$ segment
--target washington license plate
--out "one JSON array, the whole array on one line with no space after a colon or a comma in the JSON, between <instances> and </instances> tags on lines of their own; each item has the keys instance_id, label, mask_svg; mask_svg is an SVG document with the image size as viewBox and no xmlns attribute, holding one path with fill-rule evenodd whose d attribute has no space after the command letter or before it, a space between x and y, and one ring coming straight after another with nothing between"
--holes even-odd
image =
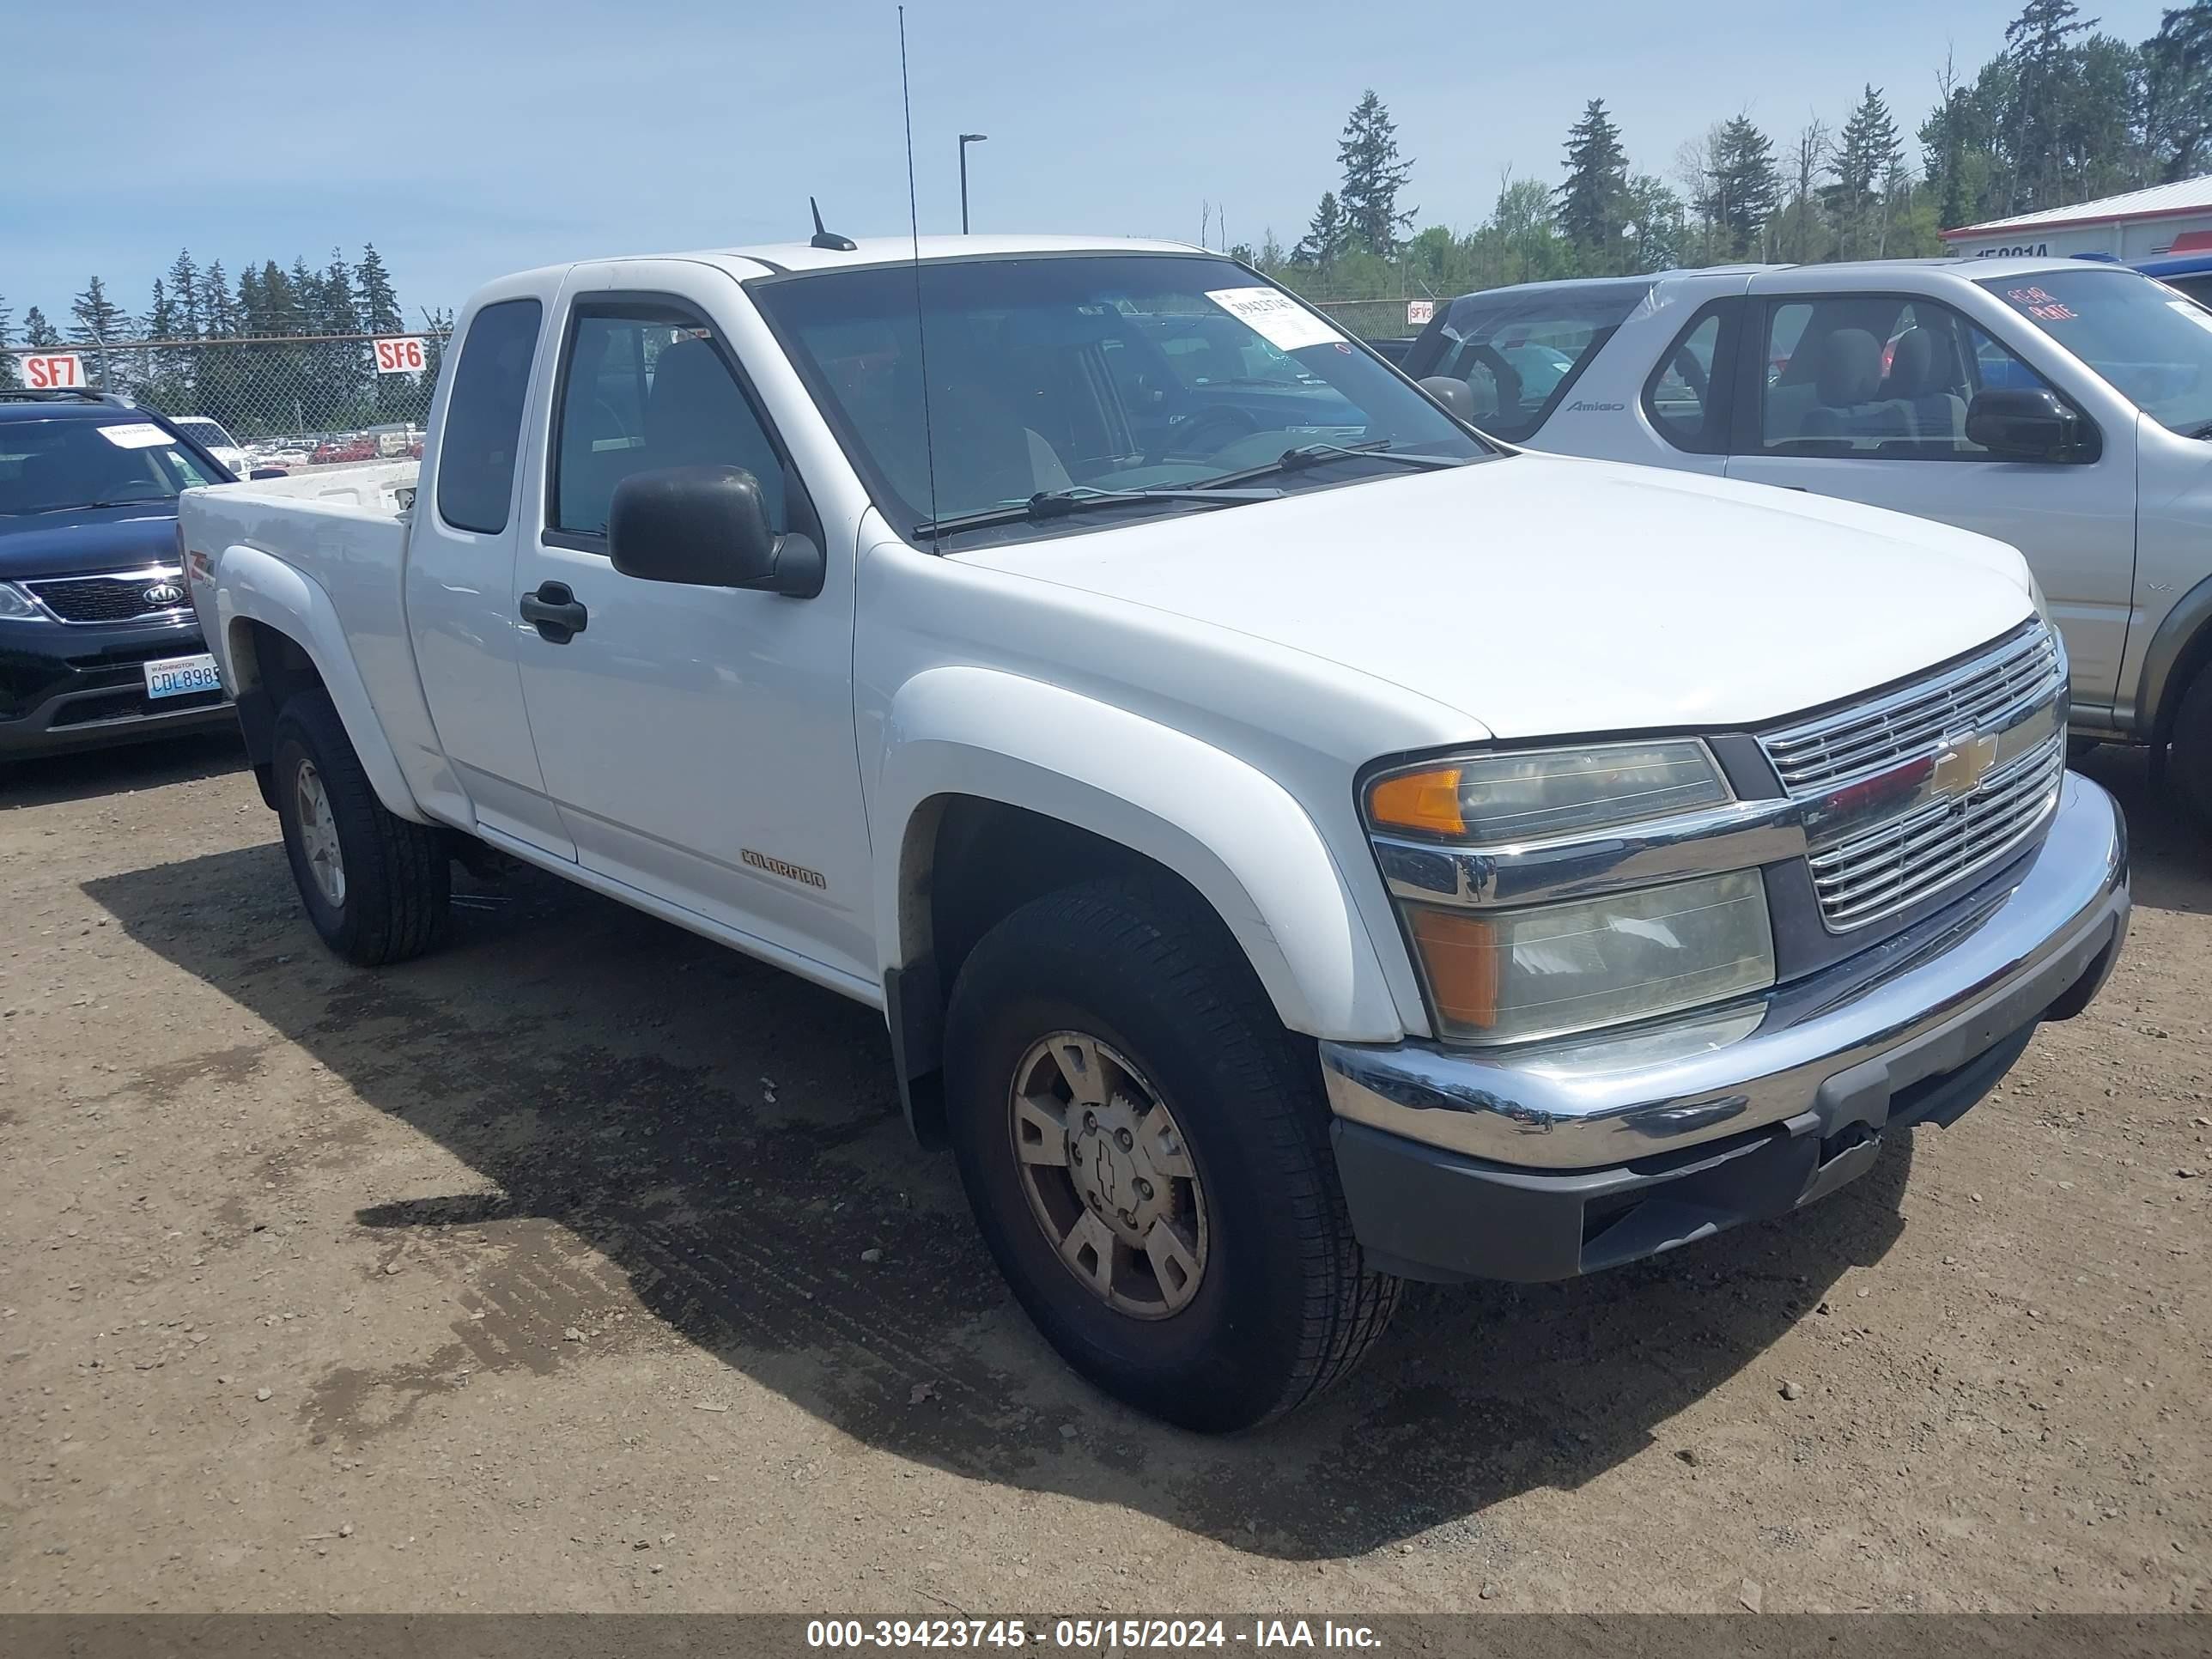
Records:
<instances>
[{"instance_id":1,"label":"washington license plate","mask_svg":"<svg viewBox=\"0 0 2212 1659\"><path fill-rule=\"evenodd\" d=\"M221 682L212 653L201 654L151 661L143 664L147 697L151 701L221 690Z\"/></svg>"}]
</instances>

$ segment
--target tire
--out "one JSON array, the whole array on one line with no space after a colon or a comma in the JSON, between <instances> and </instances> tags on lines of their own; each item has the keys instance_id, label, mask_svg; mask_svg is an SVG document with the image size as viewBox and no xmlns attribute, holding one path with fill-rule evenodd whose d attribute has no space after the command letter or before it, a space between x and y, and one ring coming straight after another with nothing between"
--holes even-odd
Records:
<instances>
[{"instance_id":1,"label":"tire","mask_svg":"<svg viewBox=\"0 0 2212 1659\"><path fill-rule=\"evenodd\" d=\"M2172 725L2164 773L2173 799L2200 832L2212 836L2212 664L2200 669L2183 696Z\"/></svg>"},{"instance_id":2,"label":"tire","mask_svg":"<svg viewBox=\"0 0 2212 1659\"><path fill-rule=\"evenodd\" d=\"M446 844L437 830L398 818L380 803L328 695L319 689L297 694L284 705L274 729L272 783L286 850L298 890L316 931L334 953L361 966L377 966L416 957L443 943L449 926L450 867ZM334 846L336 881L331 881L329 854Z\"/></svg>"},{"instance_id":3,"label":"tire","mask_svg":"<svg viewBox=\"0 0 2212 1659\"><path fill-rule=\"evenodd\" d=\"M1349 1223L1328 1136L1329 1117L1311 1044L1285 1031L1243 956L1209 909L1170 881L1136 879L1090 883L1040 897L1002 921L977 945L959 971L948 1012L945 1046L948 1127L964 1188L984 1237L1018 1300L1045 1337L1078 1372L1128 1404L1188 1429L1218 1432L1246 1429L1290 1412L1347 1375L1388 1326L1401 1282L1366 1270ZM1084 1212L1085 1170L1123 1194L1168 1193L1153 1226L1173 1225L1185 1248L1152 1254L1159 1233L1101 1255L1078 1244L1090 1272L1070 1267L1054 1242L1111 1224ZM1046 1146L1051 1131L1015 1102L1018 1081L1029 1101L1060 1099L1067 1134L1057 1168L1048 1152L1020 1157L1015 1142ZM1079 1129L1085 1103L1066 1079L1091 1064L1075 1037L1091 1040L1100 1071L1086 1094L1111 1097L1097 1132ZM1131 1120L1149 1162L1108 1168L1104 1119ZM1119 1262L1104 1270L1122 1291L1101 1291L1100 1261Z\"/></svg>"}]
</instances>

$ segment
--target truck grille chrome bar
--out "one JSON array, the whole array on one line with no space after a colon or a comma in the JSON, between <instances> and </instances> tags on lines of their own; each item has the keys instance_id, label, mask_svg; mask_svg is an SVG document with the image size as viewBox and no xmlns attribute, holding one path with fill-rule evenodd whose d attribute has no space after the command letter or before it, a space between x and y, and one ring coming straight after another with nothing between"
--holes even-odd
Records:
<instances>
[{"instance_id":1,"label":"truck grille chrome bar","mask_svg":"<svg viewBox=\"0 0 2212 1659\"><path fill-rule=\"evenodd\" d=\"M1959 665L1869 701L1766 734L1759 740L1793 799L1808 803L1809 864L1824 923L1834 933L1864 927L1964 883L2020 848L2047 822L2056 805L2064 769L2064 654L2055 637L2039 621ZM1826 809L1893 780L1911 787L1897 791L1898 811L1869 824L1863 812L1837 815L1836 828L1824 836L1817 827Z\"/></svg>"}]
</instances>

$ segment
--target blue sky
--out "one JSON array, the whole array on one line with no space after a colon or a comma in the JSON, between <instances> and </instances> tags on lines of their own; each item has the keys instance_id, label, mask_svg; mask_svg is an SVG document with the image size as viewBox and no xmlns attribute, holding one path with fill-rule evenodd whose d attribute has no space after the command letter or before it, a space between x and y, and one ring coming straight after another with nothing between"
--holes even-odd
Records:
<instances>
[{"instance_id":1,"label":"blue sky","mask_svg":"<svg viewBox=\"0 0 2212 1659\"><path fill-rule=\"evenodd\" d=\"M888 3L483 3L402 0L215 7L106 0L94 31L77 0L0 0L0 32L16 65L0 111L0 291L17 316L36 303L57 321L94 271L135 312L180 246L226 264L379 246L409 307L459 304L478 282L505 270L573 258L738 244L803 235L810 191L834 228L857 234L903 231L908 217L894 6ZM907 11L922 228L957 229L957 132L989 133L970 153L975 228L1198 237L1202 203L1220 204L1231 240L1295 239L1334 173L1337 132L1364 88L1376 88L1397 118L1420 222L1467 227L1483 216L1504 169L1556 183L1563 135L1591 94L1608 100L1638 168L1670 174L1679 145L1743 106L1784 146L1812 112L1838 125L1868 81L1882 87L1908 133L1929 108L1947 52L1968 72L1995 51L2019 0L1859 0L1850 8L1730 0L1669 8L1643 0L1577 0L1566 5L1303 3L915 0ZM2155 31L2160 0L2111 0L2085 9L2131 41Z\"/></svg>"}]
</instances>

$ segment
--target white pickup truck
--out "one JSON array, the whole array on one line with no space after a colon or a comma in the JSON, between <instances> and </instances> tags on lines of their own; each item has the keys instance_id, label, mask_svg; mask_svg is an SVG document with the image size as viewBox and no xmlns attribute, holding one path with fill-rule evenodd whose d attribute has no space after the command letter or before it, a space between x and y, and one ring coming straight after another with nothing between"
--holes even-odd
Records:
<instances>
[{"instance_id":1,"label":"white pickup truck","mask_svg":"<svg viewBox=\"0 0 2212 1659\"><path fill-rule=\"evenodd\" d=\"M375 965L429 950L446 929L450 860L520 859L881 1008L912 1127L952 1146L980 1227L1022 1304L1063 1356L1108 1390L1182 1425L1232 1430L1289 1410L1343 1374L1382 1331L1402 1279L1556 1279L1648 1255L1817 1199L1866 1170L1887 1133L1957 1118L2012 1065L2039 1024L2085 1007L2119 953L2130 914L2124 825L2107 795L2064 770L2065 655L2019 555L1985 538L1850 503L1512 449L1482 438L1317 313L1230 259L1175 245L978 237L853 245L824 234L812 245L574 264L496 281L462 312L420 465L187 491L179 527L191 588L315 928L345 958Z\"/></svg>"}]
</instances>

